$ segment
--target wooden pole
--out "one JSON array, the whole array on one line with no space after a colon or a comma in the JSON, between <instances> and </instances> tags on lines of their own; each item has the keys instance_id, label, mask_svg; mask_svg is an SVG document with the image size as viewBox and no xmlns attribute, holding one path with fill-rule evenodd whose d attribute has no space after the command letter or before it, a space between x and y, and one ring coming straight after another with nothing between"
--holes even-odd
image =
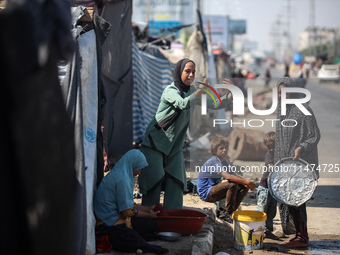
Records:
<instances>
[{"instance_id":1,"label":"wooden pole","mask_svg":"<svg viewBox=\"0 0 340 255\"><path fill-rule=\"evenodd\" d=\"M211 20L207 19L207 27L208 39L210 46L212 41L211 40L211 32L210 25L210 21Z\"/></svg>"}]
</instances>

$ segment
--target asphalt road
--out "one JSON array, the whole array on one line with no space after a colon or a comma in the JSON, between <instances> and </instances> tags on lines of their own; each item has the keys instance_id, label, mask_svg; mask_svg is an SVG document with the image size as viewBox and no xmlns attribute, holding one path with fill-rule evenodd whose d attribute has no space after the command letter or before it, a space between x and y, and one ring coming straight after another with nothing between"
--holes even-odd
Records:
<instances>
[{"instance_id":1,"label":"asphalt road","mask_svg":"<svg viewBox=\"0 0 340 255\"><path fill-rule=\"evenodd\" d=\"M340 83L331 82L324 82L320 84L318 78L309 78L306 87L311 93L312 98L310 104L315 115L321 132L321 139L318 146L320 169L321 169L320 178L340 178L340 169L336 169L340 166L340 87ZM279 66L275 68L269 68L273 79L270 86L275 86L277 80L283 76L283 66ZM258 70L263 76L267 66L265 65L258 66L254 64L250 65L246 66L247 70Z\"/></svg>"},{"instance_id":2,"label":"asphalt road","mask_svg":"<svg viewBox=\"0 0 340 255\"><path fill-rule=\"evenodd\" d=\"M332 82L319 84L317 79L309 79L306 88L311 92L312 98L310 104L316 117L321 133L321 139L318 146L319 154L319 162L321 166L320 178L340 178L340 170L335 168L336 166L340 167L340 152L339 154L340 145L340 85Z\"/></svg>"}]
</instances>

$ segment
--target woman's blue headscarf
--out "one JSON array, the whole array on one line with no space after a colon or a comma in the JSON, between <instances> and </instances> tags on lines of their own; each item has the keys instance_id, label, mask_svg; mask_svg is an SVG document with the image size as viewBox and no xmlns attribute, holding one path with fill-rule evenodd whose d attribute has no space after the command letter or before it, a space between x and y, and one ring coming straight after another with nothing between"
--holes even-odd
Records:
<instances>
[{"instance_id":1,"label":"woman's blue headscarf","mask_svg":"<svg viewBox=\"0 0 340 255\"><path fill-rule=\"evenodd\" d=\"M121 212L134 206L133 193L134 186L133 175L133 171L136 171L145 168L148 164L144 155L138 150L134 149L129 151L122 157L108 174L104 177L99 186L94 199L94 207L95 213L106 225L111 226L118 220Z\"/></svg>"}]
</instances>

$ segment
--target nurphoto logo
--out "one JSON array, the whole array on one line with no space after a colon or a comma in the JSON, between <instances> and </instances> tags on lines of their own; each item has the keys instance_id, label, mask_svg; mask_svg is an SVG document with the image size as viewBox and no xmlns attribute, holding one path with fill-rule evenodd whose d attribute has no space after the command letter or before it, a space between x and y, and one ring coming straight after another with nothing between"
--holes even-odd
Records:
<instances>
[{"instance_id":1,"label":"nurphoto logo","mask_svg":"<svg viewBox=\"0 0 340 255\"><path fill-rule=\"evenodd\" d=\"M285 117L287 110L287 105L292 104L296 105L301 111L305 115L312 115L306 108L303 104L309 102L311 98L311 94L310 91L304 88L298 88L284 87L281 91L281 115ZM233 96L233 100L232 102L234 115L245 115L244 104L244 95L241 89L234 85L228 84L218 84L214 86L217 90L218 88L230 90ZM247 101L248 108L250 112L256 115L261 116L269 115L275 112L278 106L278 91L275 86L272 90L272 104L270 108L265 110L259 110L254 107L252 98L253 92L251 87L247 89L248 94ZM206 116L207 112L207 95L203 94L201 97L201 114ZM248 121L248 126L253 127L261 127L265 124L263 120L257 119L252 119ZM286 119L281 121L281 125L287 127L293 127L297 125L296 120ZM213 119L213 126L226 124L229 122L225 119ZM286 98L288 93L301 93L306 97L296 98ZM200 83L210 88L217 96L221 104L221 100L217 93L215 89L206 84ZM270 121L273 127L277 119L266 119L265 121ZM213 98L215 105L217 104L216 100L214 99L212 94L208 91L208 95ZM243 122L233 123L236 124L241 124L245 127L245 119ZM253 124L257 122L257 125ZM202 89L205 91L207 89Z\"/></svg>"}]
</instances>

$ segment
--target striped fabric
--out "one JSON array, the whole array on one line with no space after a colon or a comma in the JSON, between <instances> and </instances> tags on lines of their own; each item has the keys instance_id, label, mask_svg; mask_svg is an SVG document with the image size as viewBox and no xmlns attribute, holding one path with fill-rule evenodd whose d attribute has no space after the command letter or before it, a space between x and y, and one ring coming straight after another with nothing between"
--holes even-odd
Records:
<instances>
[{"instance_id":1,"label":"striped fabric","mask_svg":"<svg viewBox=\"0 0 340 255\"><path fill-rule=\"evenodd\" d=\"M132 47L132 63L134 84L133 99L133 142L139 142L143 139L144 133L149 123L153 117L158 107L163 90L166 86L171 84L173 80L173 72L175 65L166 60L157 58L149 54L142 51L139 51L135 40L133 40Z\"/></svg>"}]
</instances>

